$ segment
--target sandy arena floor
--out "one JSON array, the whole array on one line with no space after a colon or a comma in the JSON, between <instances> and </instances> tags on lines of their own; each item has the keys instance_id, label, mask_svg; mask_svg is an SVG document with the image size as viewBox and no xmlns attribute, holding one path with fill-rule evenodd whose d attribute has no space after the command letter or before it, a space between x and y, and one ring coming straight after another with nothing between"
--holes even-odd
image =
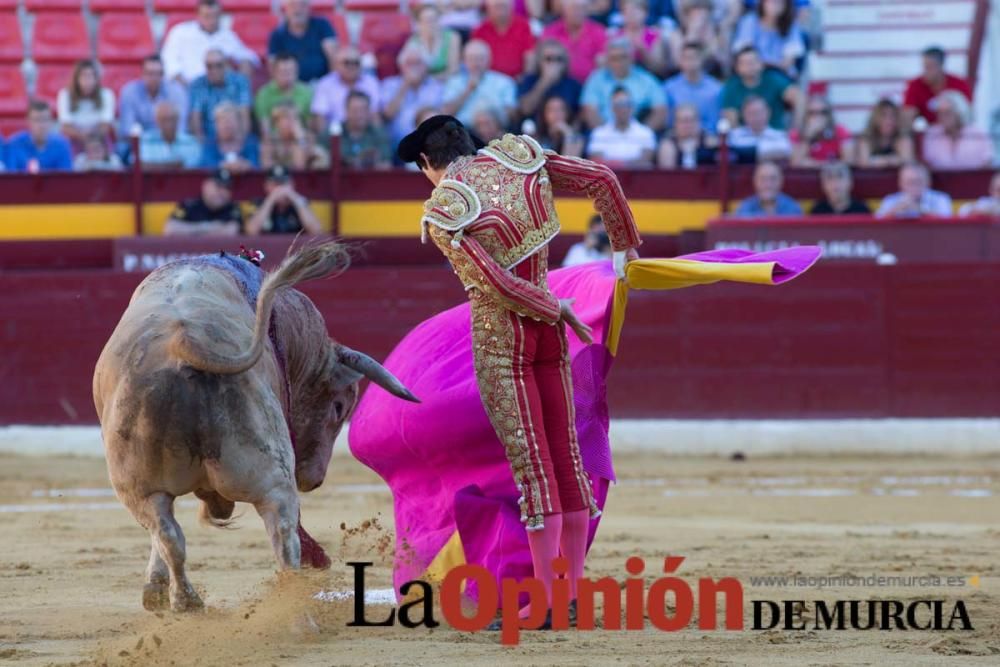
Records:
<instances>
[{"instance_id":1,"label":"sandy arena floor","mask_svg":"<svg viewBox=\"0 0 1000 667\"><path fill-rule=\"evenodd\" d=\"M346 627L353 603L311 601L312 591L349 589L348 560L376 560L373 587L388 586L387 544L391 544L392 517L390 497L378 478L351 458L335 456L326 485L304 499L304 522L335 560L332 570L277 586L271 549L258 516L246 506L237 530L222 531L199 526L191 499L181 503L177 513L187 536L189 575L206 600L207 612L193 615L151 614L141 608L140 597L150 540L110 493L103 461L93 457L0 455L0 664L219 665L563 665L1000 664L1000 456L929 458L925 456L775 457L735 461L642 453L617 456L620 484L614 489L588 565L588 575L625 578L624 561L631 554L645 557L651 582L665 553L687 557L678 574L694 585L699 577L739 577L749 599L965 599L975 630L970 632L778 631L703 632L693 628L670 634L658 630L528 633L517 648L501 646L496 634L420 629ZM795 575L818 577L842 574L902 576L926 575L980 577L958 588L768 588L750 585L750 576ZM306 613L317 621L319 632L303 631ZM384 615L386 607L372 607L370 616Z\"/></svg>"}]
</instances>

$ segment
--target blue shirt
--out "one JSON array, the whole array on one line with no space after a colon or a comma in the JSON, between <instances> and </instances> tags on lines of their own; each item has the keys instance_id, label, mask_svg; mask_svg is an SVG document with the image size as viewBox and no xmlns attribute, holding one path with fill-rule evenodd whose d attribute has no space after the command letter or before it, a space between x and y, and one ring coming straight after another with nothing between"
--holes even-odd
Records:
<instances>
[{"instance_id":1,"label":"blue shirt","mask_svg":"<svg viewBox=\"0 0 1000 667\"><path fill-rule=\"evenodd\" d=\"M151 97L142 78L126 83L121 89L119 99L119 138L129 137L132 127L138 123L144 131L154 129L156 125L154 116L155 106L162 101L168 101L175 106L179 115L179 129L184 130L186 126L187 110L187 94L182 85L173 80L164 80L155 97Z\"/></svg>"},{"instance_id":2,"label":"blue shirt","mask_svg":"<svg viewBox=\"0 0 1000 667\"><path fill-rule=\"evenodd\" d=\"M168 143L164 141L158 128L154 128L143 133L140 140L140 154L143 163L154 164L166 164L180 162L184 168L193 168L197 166L201 158L201 145L194 137L179 130L173 143Z\"/></svg>"},{"instance_id":3,"label":"blue shirt","mask_svg":"<svg viewBox=\"0 0 1000 667\"><path fill-rule=\"evenodd\" d=\"M221 153L217 144L214 140L204 142L202 147L201 158L199 166L203 168L215 168L221 165L224 161L225 156ZM256 139L251 135L246 137L238 156L250 162L255 167L259 166L258 157L258 145Z\"/></svg>"},{"instance_id":4,"label":"blue shirt","mask_svg":"<svg viewBox=\"0 0 1000 667\"><path fill-rule=\"evenodd\" d=\"M542 98L542 105L544 100L553 96L559 97L565 101L572 115L578 111L582 89L581 84L568 76L563 76L560 80L548 88ZM518 97L521 98L534 88L539 78L538 74L528 74L522 80L518 88Z\"/></svg>"},{"instance_id":5,"label":"blue shirt","mask_svg":"<svg viewBox=\"0 0 1000 667\"><path fill-rule=\"evenodd\" d=\"M323 17L311 16L305 33L300 37L291 34L285 21L271 33L268 43L268 54L274 56L283 53L293 56L298 63L300 81L307 82L318 79L326 75L329 71L328 61L322 47L322 42L327 39L335 39L335 34L329 21Z\"/></svg>"},{"instance_id":6,"label":"blue shirt","mask_svg":"<svg viewBox=\"0 0 1000 667\"><path fill-rule=\"evenodd\" d=\"M611 107L612 92L619 86L625 88L629 93L633 106L633 116L638 117L655 107L666 106L666 98L662 85L659 80L643 68L633 65L625 78L621 80L615 78L607 67L594 71L587 79L582 92L581 104L595 107L603 122L610 122L613 118Z\"/></svg>"},{"instance_id":7,"label":"blue shirt","mask_svg":"<svg viewBox=\"0 0 1000 667\"><path fill-rule=\"evenodd\" d=\"M505 114L516 107L517 102L515 81L506 75L492 70L484 73L478 85L466 99L463 106L453 115L466 126L472 126L475 113L482 108L487 107L495 109ZM463 71L448 78L445 85L443 101L446 103L459 97L467 87L469 79L468 74Z\"/></svg>"},{"instance_id":8,"label":"blue shirt","mask_svg":"<svg viewBox=\"0 0 1000 667\"><path fill-rule=\"evenodd\" d=\"M417 112L426 107L439 109L443 98L444 86L440 81L433 77L427 76L415 92L412 88L407 90L396 114L387 124L393 145L397 144L403 137L413 131L417 125L415 121ZM382 81L380 93L381 104L383 113L390 102L394 99L402 85L402 76L393 76Z\"/></svg>"},{"instance_id":9,"label":"blue shirt","mask_svg":"<svg viewBox=\"0 0 1000 667\"><path fill-rule=\"evenodd\" d=\"M798 202L787 195L783 193L778 193L775 203L775 213L765 211L757 195L752 196L742 201L739 205L734 213L735 217L754 217L789 216L803 215L802 209Z\"/></svg>"},{"instance_id":10,"label":"blue shirt","mask_svg":"<svg viewBox=\"0 0 1000 667\"><path fill-rule=\"evenodd\" d=\"M72 170L72 156L69 141L60 134L54 132L49 134L45 145L40 150L34 143L28 131L22 131L12 136L6 145L4 156L4 163L9 171L23 172L27 170L29 161L33 159L38 161L40 171L64 170Z\"/></svg>"},{"instance_id":11,"label":"blue shirt","mask_svg":"<svg viewBox=\"0 0 1000 667\"><path fill-rule=\"evenodd\" d=\"M702 128L710 133L715 134L721 110L721 104L720 95L722 88L721 82L703 73L697 84L693 84L680 72L667 80L664 84L664 91L672 113L680 104L694 105L698 110ZM671 117L671 126L673 121Z\"/></svg>"},{"instance_id":12,"label":"blue shirt","mask_svg":"<svg viewBox=\"0 0 1000 667\"><path fill-rule=\"evenodd\" d=\"M190 113L192 117L196 114L200 115L203 131L206 136L214 136L214 120L211 113L217 105L223 102L231 102L240 107L245 107L249 108L252 104L251 86L247 77L240 73L227 70L223 83L217 86L210 83L206 76L200 76L192 82L189 92L190 98Z\"/></svg>"}]
</instances>

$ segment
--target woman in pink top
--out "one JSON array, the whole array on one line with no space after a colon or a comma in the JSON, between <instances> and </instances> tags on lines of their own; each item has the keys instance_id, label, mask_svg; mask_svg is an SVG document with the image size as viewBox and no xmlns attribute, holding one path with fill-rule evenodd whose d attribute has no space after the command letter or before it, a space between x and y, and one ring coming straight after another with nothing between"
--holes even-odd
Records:
<instances>
[{"instance_id":1,"label":"woman in pink top","mask_svg":"<svg viewBox=\"0 0 1000 667\"><path fill-rule=\"evenodd\" d=\"M621 7L623 25L612 32L612 39L623 37L628 39L633 46L633 60L652 73L660 77L666 76L668 67L667 50L658 28L646 25L648 13L648 0L622 0Z\"/></svg>"},{"instance_id":2,"label":"woman in pink top","mask_svg":"<svg viewBox=\"0 0 1000 667\"><path fill-rule=\"evenodd\" d=\"M548 25L543 32L543 37L555 39L566 47L570 60L568 69L570 77L581 83L585 82L590 73L600 65L598 60L605 50L607 42L607 33L605 27L599 23L588 18L589 0L562 0L562 18Z\"/></svg>"},{"instance_id":3,"label":"woman in pink top","mask_svg":"<svg viewBox=\"0 0 1000 667\"><path fill-rule=\"evenodd\" d=\"M991 166L993 160L993 149L989 136L984 132L970 125L971 111L968 101L959 91L947 90L935 97L934 104L937 115L937 123L928 128L923 140L923 159L933 169L974 169Z\"/></svg>"}]
</instances>

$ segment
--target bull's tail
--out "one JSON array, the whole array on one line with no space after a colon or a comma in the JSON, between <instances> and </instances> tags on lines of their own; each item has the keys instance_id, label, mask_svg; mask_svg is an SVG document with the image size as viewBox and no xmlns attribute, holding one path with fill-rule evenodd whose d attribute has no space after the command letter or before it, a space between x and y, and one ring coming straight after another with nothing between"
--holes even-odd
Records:
<instances>
[{"instance_id":1,"label":"bull's tail","mask_svg":"<svg viewBox=\"0 0 1000 667\"><path fill-rule=\"evenodd\" d=\"M205 372L219 374L237 374L252 368L259 359L265 347L274 300L279 291L302 282L327 276L344 271L350 262L348 253L343 246L335 242L325 242L307 246L285 259L278 269L266 276L258 295L252 343L248 349L234 356L226 356L212 349L197 345L181 326L171 340L170 349L174 355L189 366Z\"/></svg>"},{"instance_id":2,"label":"bull's tail","mask_svg":"<svg viewBox=\"0 0 1000 667\"><path fill-rule=\"evenodd\" d=\"M198 510L198 519L203 525L218 528L230 528L236 519L232 517L235 506L234 502L223 497L215 492L196 492L197 497L202 501Z\"/></svg>"}]
</instances>

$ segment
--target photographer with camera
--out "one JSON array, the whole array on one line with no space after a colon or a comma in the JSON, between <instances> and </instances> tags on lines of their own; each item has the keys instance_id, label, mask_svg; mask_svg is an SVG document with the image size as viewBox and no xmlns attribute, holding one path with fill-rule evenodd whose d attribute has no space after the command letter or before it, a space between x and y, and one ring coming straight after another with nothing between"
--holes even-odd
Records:
<instances>
[{"instance_id":1,"label":"photographer with camera","mask_svg":"<svg viewBox=\"0 0 1000 667\"><path fill-rule=\"evenodd\" d=\"M589 228L584 240L571 246L562 264L563 268L595 261L612 259L612 251L609 238L603 221L600 215L594 215L590 221Z\"/></svg>"}]
</instances>

